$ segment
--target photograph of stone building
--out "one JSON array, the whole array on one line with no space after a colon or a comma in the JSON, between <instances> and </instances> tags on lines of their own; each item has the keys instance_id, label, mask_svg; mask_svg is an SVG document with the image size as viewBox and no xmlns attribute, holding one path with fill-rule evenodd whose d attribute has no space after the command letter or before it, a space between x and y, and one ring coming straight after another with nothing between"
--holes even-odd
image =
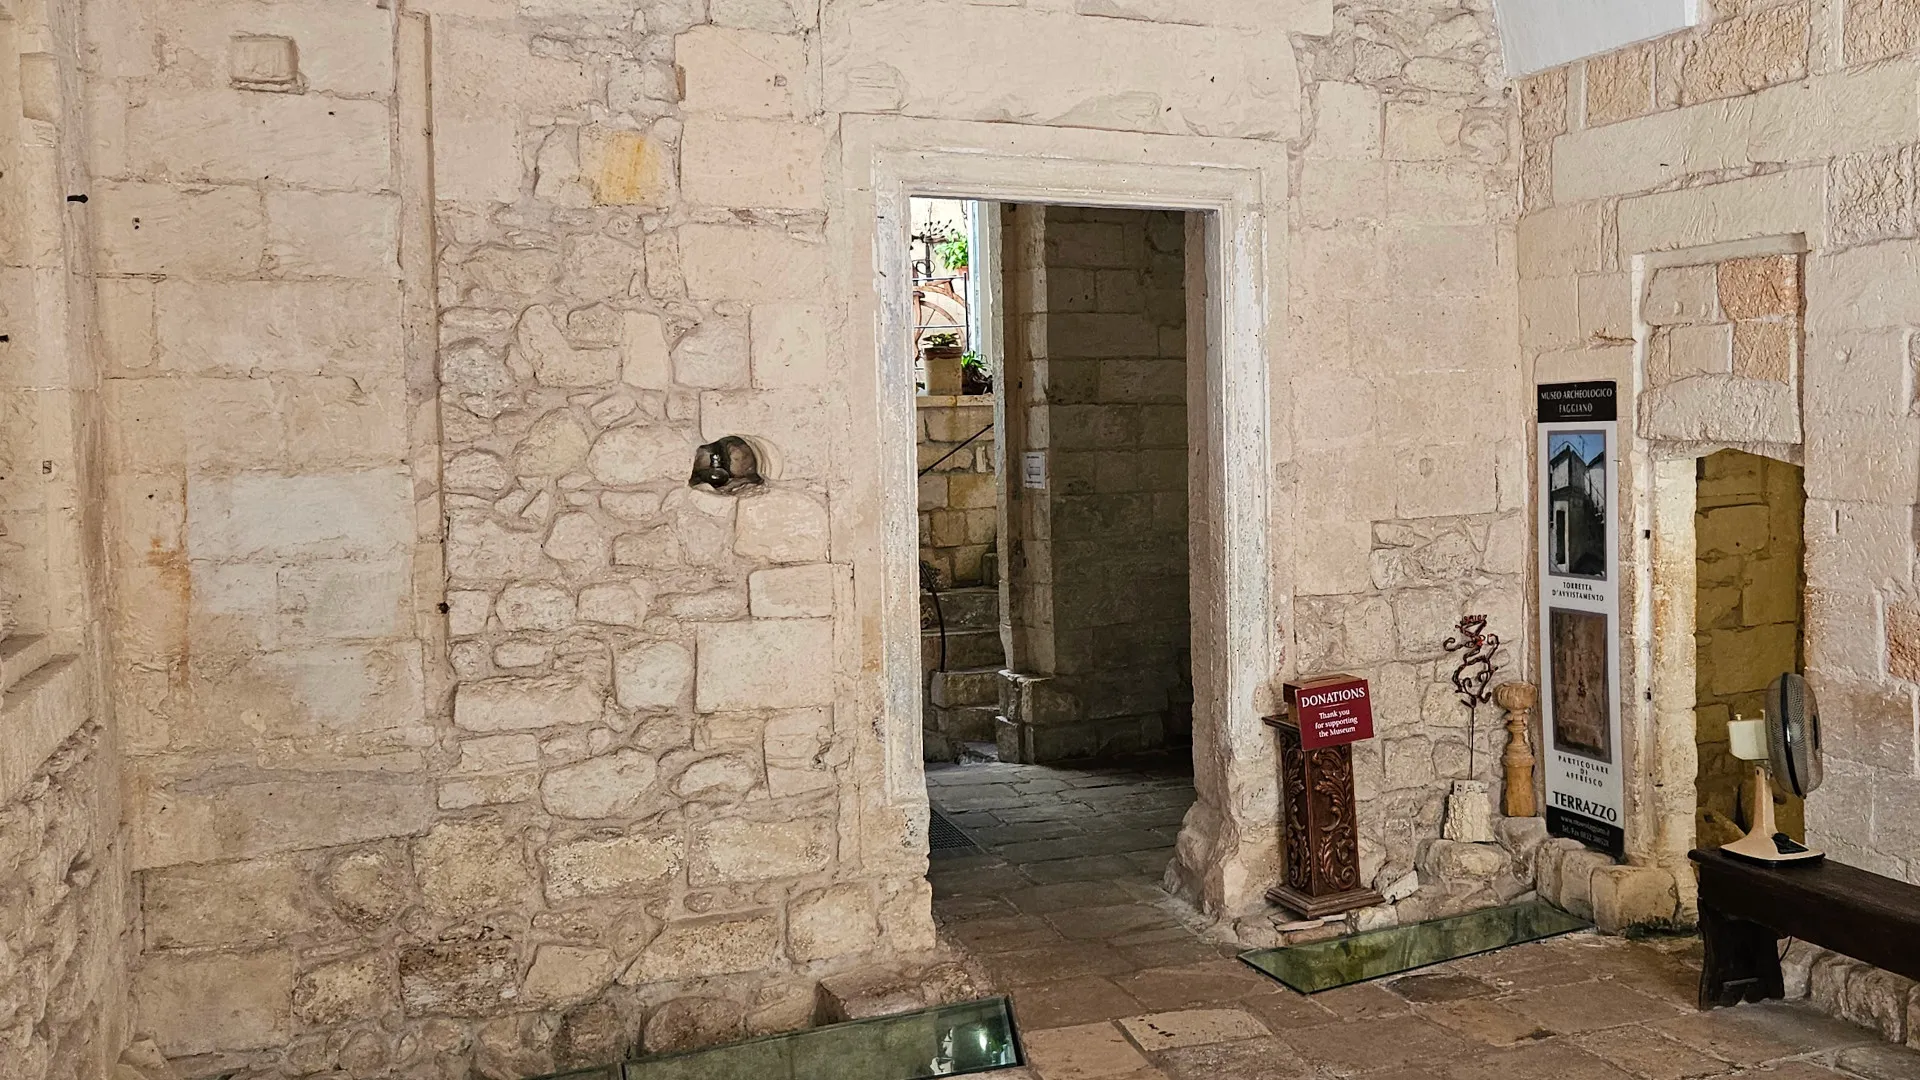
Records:
<instances>
[{"instance_id":1,"label":"photograph of stone building","mask_svg":"<svg viewBox=\"0 0 1920 1080\"><path fill-rule=\"evenodd\" d=\"M797 1075L795 1036L891 1030L920 1063L959 1067L957 1006L1008 1078L1916 1076L1917 972L1791 929L1779 995L1702 1012L1702 855L1743 831L1757 791L1727 732L1783 670L1804 673L1821 704L1826 784L1776 812L1783 830L1899 897L1920 896L1919 405L1912 368L1920 326L1920 10L1905 0L1280 0L0 0L0 1080L520 1080L731 1047ZM1365 903L1312 919L1266 898L1287 866L1276 730L1286 684L1342 672L1368 681L1375 730L1343 758L1339 866ZM1539 902L1594 928L1306 996L1236 958ZM1533 788L1554 748L1611 755L1623 784L1620 859L1547 832ZM1618 389L1613 446L1574 436L1539 457L1535 388L1577 382ZM1619 617L1542 632L1543 578L1612 573ZM1462 703L1445 641L1470 614L1501 640L1484 701ZM1541 682L1543 653L1616 697L1575 705ZM846 1080L895 1066L840 1050Z\"/></svg>"},{"instance_id":2,"label":"photograph of stone building","mask_svg":"<svg viewBox=\"0 0 1920 1080\"><path fill-rule=\"evenodd\" d=\"M1555 574L1602 579L1606 576L1606 514L1608 479L1604 437L1600 432L1566 432L1548 436L1549 472L1549 570Z\"/></svg>"}]
</instances>

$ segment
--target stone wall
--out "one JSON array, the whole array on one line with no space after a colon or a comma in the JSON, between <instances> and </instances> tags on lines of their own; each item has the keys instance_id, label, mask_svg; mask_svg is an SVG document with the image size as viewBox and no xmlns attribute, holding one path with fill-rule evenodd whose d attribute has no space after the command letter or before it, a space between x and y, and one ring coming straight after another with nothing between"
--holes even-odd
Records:
<instances>
[{"instance_id":1,"label":"stone wall","mask_svg":"<svg viewBox=\"0 0 1920 1080\"><path fill-rule=\"evenodd\" d=\"M1017 542L1010 602L1030 631L1009 661L1022 675L1046 680L1022 683L1007 714L1020 730L1020 760L1048 760L1132 752L1180 741L1191 696L1188 622L1186 301L1183 215L1174 212L1049 207L1021 208L1019 214L1039 218L1043 241L1020 249L1044 264L1029 271L1030 280L1045 282L1045 314L1031 313L1028 333L1045 334L1045 353L1030 349L1010 372L1025 384L1019 406L1031 411L1018 452L1045 454L1045 485L1010 490Z\"/></svg>"},{"instance_id":2,"label":"stone wall","mask_svg":"<svg viewBox=\"0 0 1920 1080\"><path fill-rule=\"evenodd\" d=\"M0 1074L11 1080L94 1080L106 1077L129 1038L127 958L131 918L116 733L101 687L105 665L101 596L103 482L96 450L101 415L89 273L91 256L84 206L90 138L78 65L78 5L57 0L27 0L0 11L0 249L0 470Z\"/></svg>"},{"instance_id":3,"label":"stone wall","mask_svg":"<svg viewBox=\"0 0 1920 1080\"><path fill-rule=\"evenodd\" d=\"M1697 831L1703 846L1738 839L1750 822L1742 791L1752 788L1753 765L1731 757L1726 724L1737 715L1756 720L1766 711L1766 686L1782 672L1800 670L1804 495L1800 468L1772 459L1727 449L1699 459L1696 527L1699 593L1696 621L1697 663L1697 744L1699 749ZM1776 797L1778 825L1791 836L1804 837L1803 805L1799 796Z\"/></svg>"},{"instance_id":4,"label":"stone wall","mask_svg":"<svg viewBox=\"0 0 1920 1080\"><path fill-rule=\"evenodd\" d=\"M1289 255L1286 398L1295 517L1285 549L1293 565L1290 630L1289 672L1305 675L1352 672L1372 681L1377 738L1354 746L1362 873L1365 882L1398 895L1424 847L1438 836L1449 779L1472 776L1499 784L1500 716L1491 706L1480 710L1469 768L1469 717L1447 683L1453 665L1440 646L1463 613L1483 613L1506 643L1498 679L1523 677L1532 633L1522 588L1531 546L1523 431L1527 410L1516 377L1512 223L1517 197L1518 141L1487 7L1424 2L1379 6L1336 5L1329 35L1298 38L1310 124L1298 152ZM1415 920L1437 910L1423 900L1407 910Z\"/></svg>"},{"instance_id":5,"label":"stone wall","mask_svg":"<svg viewBox=\"0 0 1920 1080\"><path fill-rule=\"evenodd\" d=\"M873 321L848 317L880 289L846 206L863 205L840 140L885 122L947 124L973 142L1031 131L1070 154L1147 145L1146 165L1277 159L1259 275L1269 388L1268 474L1216 478L1267 493L1274 675L1355 669L1375 679L1383 723L1360 763L1366 875L1399 877L1436 830L1445 777L1465 772L1464 715L1442 689L1440 638L1466 609L1522 641L1523 473L1509 283L1514 154L1486 12L1411 1L1388 9L1292 4L711 0L409 0L269 4L85 0L76 74L94 125L85 169L52 186L91 241L104 423L96 428L110 471L105 506L116 714L139 891L136 1023L190 1076L478 1072L497 1077L806 1023L821 975L930 946L922 790L891 775L879 685L882 533L872 439ZM1243 733L1276 688L1220 704L1210 777L1183 848L1192 894L1220 910L1255 907L1275 868L1273 769ZM732 496L686 487L695 445L729 433L762 440L768 483Z\"/></svg>"},{"instance_id":6,"label":"stone wall","mask_svg":"<svg viewBox=\"0 0 1920 1080\"><path fill-rule=\"evenodd\" d=\"M8 1080L105 1076L127 1038L123 1015L125 962L122 937L129 922L118 832L115 761L99 723L82 724L19 788L0 792L0 1057ZM8 696L9 704L18 704L29 689Z\"/></svg>"},{"instance_id":7,"label":"stone wall","mask_svg":"<svg viewBox=\"0 0 1920 1080\"><path fill-rule=\"evenodd\" d=\"M997 509L994 410L992 396L928 396L915 399L920 434L917 449L918 470L932 470L918 477L920 561L935 568L944 588L992 584L997 578Z\"/></svg>"},{"instance_id":8,"label":"stone wall","mask_svg":"<svg viewBox=\"0 0 1920 1080\"><path fill-rule=\"evenodd\" d=\"M1910 17L1873 1L1716 5L1704 26L1530 78L1521 84L1526 214L1518 224L1524 349L1534 382L1603 378L1645 388L1628 413L1621 507L1651 528L1653 566L1672 545L1661 500L1691 484L1694 458L1731 445L1805 466L1805 663L1824 712L1827 782L1806 804L1808 839L1845 863L1916 881L1910 856L1920 788L1914 760L1916 586L1912 527L1920 443L1908 347L1920 310L1893 282L1909 277L1920 260L1911 190L1920 119L1905 103L1917 74ZM1627 828L1630 860L1675 871L1684 915L1692 900L1684 853L1694 838L1693 678L1687 669L1684 713L1638 704L1664 694L1662 656L1630 647L1623 654L1630 768ZM1654 642L1670 617L1640 543L1626 559L1625 624L1650 614ZM1719 266L1686 301L1700 308L1684 328L1664 329L1684 290L1654 291L1663 276L1688 285L1686 267ZM1656 364L1661 334L1696 336L1709 346L1699 364ZM1797 347L1789 288L1804 290ZM1743 354L1735 336L1770 346ZM1742 355L1779 358L1742 367ZM1730 264L1760 272L1728 278Z\"/></svg>"}]
</instances>

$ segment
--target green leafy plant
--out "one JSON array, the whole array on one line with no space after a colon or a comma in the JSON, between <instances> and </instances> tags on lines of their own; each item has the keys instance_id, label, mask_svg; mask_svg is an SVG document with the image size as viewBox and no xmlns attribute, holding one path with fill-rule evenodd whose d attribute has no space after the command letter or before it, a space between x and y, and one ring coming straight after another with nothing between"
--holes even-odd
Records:
<instances>
[{"instance_id":1,"label":"green leafy plant","mask_svg":"<svg viewBox=\"0 0 1920 1080\"><path fill-rule=\"evenodd\" d=\"M987 370L985 361L977 352L967 351L961 358L963 370L979 375L985 375Z\"/></svg>"},{"instance_id":2,"label":"green leafy plant","mask_svg":"<svg viewBox=\"0 0 1920 1080\"><path fill-rule=\"evenodd\" d=\"M927 335L923 341L923 347L934 348L957 348L959 344L959 338L956 332L942 332Z\"/></svg>"},{"instance_id":3,"label":"green leafy plant","mask_svg":"<svg viewBox=\"0 0 1920 1080\"><path fill-rule=\"evenodd\" d=\"M957 272L966 271L970 264L970 250L967 237L963 235L955 235L934 244L935 253L943 265L950 270Z\"/></svg>"}]
</instances>

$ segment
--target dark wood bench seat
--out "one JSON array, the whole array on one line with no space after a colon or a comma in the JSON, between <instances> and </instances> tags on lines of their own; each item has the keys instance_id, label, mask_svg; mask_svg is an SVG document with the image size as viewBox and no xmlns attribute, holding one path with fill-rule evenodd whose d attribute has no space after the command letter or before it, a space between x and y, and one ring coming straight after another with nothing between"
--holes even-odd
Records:
<instances>
[{"instance_id":1,"label":"dark wood bench seat","mask_svg":"<svg viewBox=\"0 0 1920 1080\"><path fill-rule=\"evenodd\" d=\"M1778 943L1782 937L1797 938L1909 978L1920 979L1920 887L1829 860L1767 867L1714 850L1691 851L1698 872L1700 921L1704 952L1699 1004L1702 1009L1785 996Z\"/></svg>"}]
</instances>

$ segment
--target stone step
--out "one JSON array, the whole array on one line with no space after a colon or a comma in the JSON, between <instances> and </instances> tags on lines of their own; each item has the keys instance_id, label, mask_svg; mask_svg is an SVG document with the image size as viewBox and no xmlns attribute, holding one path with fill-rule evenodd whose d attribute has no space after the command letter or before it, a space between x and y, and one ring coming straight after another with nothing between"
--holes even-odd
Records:
<instances>
[{"instance_id":1,"label":"stone step","mask_svg":"<svg viewBox=\"0 0 1920 1080\"><path fill-rule=\"evenodd\" d=\"M45 635L15 634L0 641L0 691L9 690L24 677L49 662L53 658L52 641Z\"/></svg>"},{"instance_id":2,"label":"stone step","mask_svg":"<svg viewBox=\"0 0 1920 1080\"><path fill-rule=\"evenodd\" d=\"M998 708L994 706L936 707L930 710L931 724L951 742L990 742L996 739Z\"/></svg>"},{"instance_id":3,"label":"stone step","mask_svg":"<svg viewBox=\"0 0 1920 1080\"><path fill-rule=\"evenodd\" d=\"M946 707L990 706L998 711L1003 679L998 666L969 669L949 669L935 674L931 682L930 699L933 705Z\"/></svg>"},{"instance_id":4,"label":"stone step","mask_svg":"<svg viewBox=\"0 0 1920 1080\"><path fill-rule=\"evenodd\" d=\"M999 595L996 587L971 587L943 591L938 594L940 613L948 630L981 630L996 629L999 622ZM934 598L923 591L921 595L921 604L923 629L937 628L939 624L934 618Z\"/></svg>"},{"instance_id":5,"label":"stone step","mask_svg":"<svg viewBox=\"0 0 1920 1080\"><path fill-rule=\"evenodd\" d=\"M963 631L955 632L950 630L946 636L946 670L998 667L1005 661L998 631ZM940 665L941 649L940 633L933 630L923 631L922 640L923 670L933 670Z\"/></svg>"}]
</instances>

